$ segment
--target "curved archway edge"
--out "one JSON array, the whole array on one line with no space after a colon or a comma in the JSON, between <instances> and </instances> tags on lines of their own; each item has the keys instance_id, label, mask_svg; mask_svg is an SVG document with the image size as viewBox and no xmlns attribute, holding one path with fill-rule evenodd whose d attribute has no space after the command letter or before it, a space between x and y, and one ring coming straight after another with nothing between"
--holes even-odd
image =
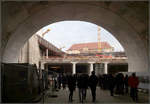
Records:
<instances>
[{"instance_id":1,"label":"curved archway edge","mask_svg":"<svg viewBox=\"0 0 150 104\"><path fill-rule=\"evenodd\" d=\"M69 20L77 20L90 22L95 24L101 26L110 32L117 38L124 48L128 57L129 71L131 72L135 71L137 72L148 71L148 56L144 45L142 41L138 36L136 31L122 18L114 13L103 8L91 5L75 4L63 4L61 5L56 5L52 7L48 7L45 9L35 14L34 14L29 18L25 20L23 24L21 24L18 28L11 36L8 42L4 52L3 58L2 62L17 62L17 58L20 49L27 40L36 32L43 27L52 23L60 21Z\"/></svg>"}]
</instances>

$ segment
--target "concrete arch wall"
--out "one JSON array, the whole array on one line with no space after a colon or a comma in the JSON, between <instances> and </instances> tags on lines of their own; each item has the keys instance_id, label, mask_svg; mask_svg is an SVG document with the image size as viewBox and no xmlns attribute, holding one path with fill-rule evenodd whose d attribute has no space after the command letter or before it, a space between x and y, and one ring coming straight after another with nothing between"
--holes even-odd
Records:
<instances>
[{"instance_id":1,"label":"concrete arch wall","mask_svg":"<svg viewBox=\"0 0 150 104\"><path fill-rule=\"evenodd\" d=\"M28 39L37 31L43 27L52 23L60 21L69 20L77 20L90 22L101 26L106 29L110 32L117 38L124 48L127 56L128 56L129 70L130 71L134 71L139 72L144 71L148 71L148 54L144 44L138 34L128 22L113 12L99 6L92 5L88 4L84 4L76 3L77 4L71 3L64 4L66 3L57 5L51 6L49 6L46 8L37 13L33 14L29 17L23 21L23 22L14 32L10 37L3 54L3 62L17 62L17 57L19 53L19 50Z\"/></svg>"}]
</instances>

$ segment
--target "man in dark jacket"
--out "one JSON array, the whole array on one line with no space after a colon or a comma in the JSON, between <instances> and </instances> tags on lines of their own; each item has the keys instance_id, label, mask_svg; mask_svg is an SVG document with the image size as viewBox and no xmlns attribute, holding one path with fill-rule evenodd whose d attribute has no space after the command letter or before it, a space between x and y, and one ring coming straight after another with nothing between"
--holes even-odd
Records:
<instances>
[{"instance_id":1,"label":"man in dark jacket","mask_svg":"<svg viewBox=\"0 0 150 104\"><path fill-rule=\"evenodd\" d=\"M80 102L83 102L82 94L83 90L82 92L83 85L82 80L82 75L79 75L77 79L77 86L79 90L79 98Z\"/></svg>"},{"instance_id":2,"label":"man in dark jacket","mask_svg":"<svg viewBox=\"0 0 150 104\"><path fill-rule=\"evenodd\" d=\"M80 102L84 103L83 102L83 100L87 99L86 98L86 91L88 87L88 78L89 78L87 74L82 74L78 77L77 84L79 91L79 98Z\"/></svg>"},{"instance_id":3,"label":"man in dark jacket","mask_svg":"<svg viewBox=\"0 0 150 104\"><path fill-rule=\"evenodd\" d=\"M113 75L111 74L109 74L108 84L109 84L110 95L113 96L114 94L115 81L115 79Z\"/></svg>"},{"instance_id":4,"label":"man in dark jacket","mask_svg":"<svg viewBox=\"0 0 150 104\"><path fill-rule=\"evenodd\" d=\"M83 74L83 98L85 101L86 97L86 93L88 86L88 81L89 77L88 74Z\"/></svg>"},{"instance_id":5,"label":"man in dark jacket","mask_svg":"<svg viewBox=\"0 0 150 104\"><path fill-rule=\"evenodd\" d=\"M68 75L67 79L68 87L70 92L69 97L69 102L72 102L73 100L73 92L75 89L76 84L75 79L73 76L74 75Z\"/></svg>"},{"instance_id":6,"label":"man in dark jacket","mask_svg":"<svg viewBox=\"0 0 150 104\"><path fill-rule=\"evenodd\" d=\"M95 74L95 71L92 71L92 75L89 77L89 81L87 82L89 82L89 86L91 90L92 94L92 101L95 102L96 98L96 87L98 82L98 78Z\"/></svg>"},{"instance_id":7,"label":"man in dark jacket","mask_svg":"<svg viewBox=\"0 0 150 104\"><path fill-rule=\"evenodd\" d=\"M58 89L61 89L62 78L61 74L59 74L58 79Z\"/></svg>"},{"instance_id":8,"label":"man in dark jacket","mask_svg":"<svg viewBox=\"0 0 150 104\"><path fill-rule=\"evenodd\" d=\"M124 75L122 73L118 73L115 78L116 82L116 94L120 94L118 95L122 94L123 96L124 92Z\"/></svg>"},{"instance_id":9,"label":"man in dark jacket","mask_svg":"<svg viewBox=\"0 0 150 104\"><path fill-rule=\"evenodd\" d=\"M126 75L124 79L125 91L126 94L128 94L128 75Z\"/></svg>"},{"instance_id":10,"label":"man in dark jacket","mask_svg":"<svg viewBox=\"0 0 150 104\"><path fill-rule=\"evenodd\" d=\"M66 87L67 79L65 74L63 74L62 77L62 86L64 90Z\"/></svg>"}]
</instances>

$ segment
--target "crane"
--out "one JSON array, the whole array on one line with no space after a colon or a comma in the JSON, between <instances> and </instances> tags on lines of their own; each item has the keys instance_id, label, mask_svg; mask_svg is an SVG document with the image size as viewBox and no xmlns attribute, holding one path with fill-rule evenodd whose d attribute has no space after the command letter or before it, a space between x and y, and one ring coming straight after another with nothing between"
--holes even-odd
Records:
<instances>
[{"instance_id":1,"label":"crane","mask_svg":"<svg viewBox=\"0 0 150 104\"><path fill-rule=\"evenodd\" d=\"M50 31L49 27L43 34L42 32L42 37L44 37L44 35Z\"/></svg>"},{"instance_id":2,"label":"crane","mask_svg":"<svg viewBox=\"0 0 150 104\"><path fill-rule=\"evenodd\" d=\"M101 48L100 35L100 26L98 26L98 51L101 52Z\"/></svg>"}]
</instances>

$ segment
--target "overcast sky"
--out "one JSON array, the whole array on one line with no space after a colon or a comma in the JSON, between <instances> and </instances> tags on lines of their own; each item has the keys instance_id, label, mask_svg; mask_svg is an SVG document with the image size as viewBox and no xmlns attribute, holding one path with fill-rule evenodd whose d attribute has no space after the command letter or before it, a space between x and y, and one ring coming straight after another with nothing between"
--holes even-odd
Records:
<instances>
[{"instance_id":1,"label":"overcast sky","mask_svg":"<svg viewBox=\"0 0 150 104\"><path fill-rule=\"evenodd\" d=\"M98 26L92 23L80 21L60 21L62 22L57 22L46 26L37 32L41 37L42 32L43 34L49 27L50 31L44 35L44 39L45 39L50 42L54 45L59 48L64 47L66 48L61 49L64 51L71 47L74 44L79 43L96 42L97 42ZM103 28L101 26L100 35L101 33L100 37L102 42L105 41L107 41L113 48L114 46L115 51L124 51L124 50L120 43L116 39L113 35Z\"/></svg>"}]
</instances>

